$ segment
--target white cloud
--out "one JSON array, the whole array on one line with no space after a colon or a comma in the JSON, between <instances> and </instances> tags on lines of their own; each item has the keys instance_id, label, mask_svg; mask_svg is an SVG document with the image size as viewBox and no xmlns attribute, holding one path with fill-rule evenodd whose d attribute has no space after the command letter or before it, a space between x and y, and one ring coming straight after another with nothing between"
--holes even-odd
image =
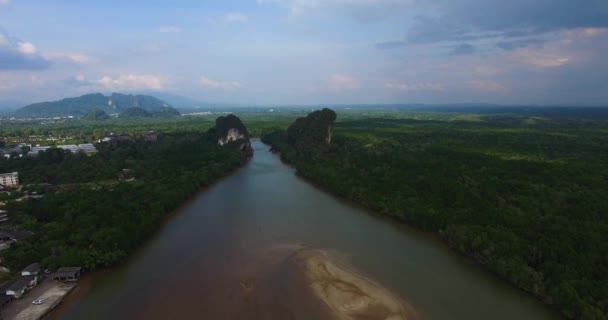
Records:
<instances>
[{"instance_id":1,"label":"white cloud","mask_svg":"<svg viewBox=\"0 0 608 320\"><path fill-rule=\"evenodd\" d=\"M173 26L164 26L159 28L159 32L164 33L178 33L182 31L181 28Z\"/></svg>"},{"instance_id":2,"label":"white cloud","mask_svg":"<svg viewBox=\"0 0 608 320\"><path fill-rule=\"evenodd\" d=\"M79 64L87 64L99 62L99 59L84 54L72 52L52 52L48 53L44 53L43 56L45 59L52 60L61 61Z\"/></svg>"},{"instance_id":3,"label":"white cloud","mask_svg":"<svg viewBox=\"0 0 608 320\"><path fill-rule=\"evenodd\" d=\"M526 48L521 48L511 53L511 57L517 61L534 67L541 68L547 68L558 67L567 64L570 60L567 56L559 55L550 53L546 53L539 51Z\"/></svg>"},{"instance_id":4,"label":"white cloud","mask_svg":"<svg viewBox=\"0 0 608 320\"><path fill-rule=\"evenodd\" d=\"M434 82L409 83L407 83L396 81L389 81L385 83L385 87L391 89L402 91L440 91L444 90L444 85L440 83Z\"/></svg>"},{"instance_id":5,"label":"white cloud","mask_svg":"<svg viewBox=\"0 0 608 320\"><path fill-rule=\"evenodd\" d=\"M308 10L318 9L327 7L342 8L371 8L376 9L384 7L389 7L401 6L411 4L413 0L257 0L257 4L276 4L288 8L291 16L298 16Z\"/></svg>"},{"instance_id":6,"label":"white cloud","mask_svg":"<svg viewBox=\"0 0 608 320\"><path fill-rule=\"evenodd\" d=\"M223 81L213 80L208 78L204 76L202 76L199 81L202 86L207 88L214 89L232 90L241 87L241 83L234 81Z\"/></svg>"},{"instance_id":7,"label":"white cloud","mask_svg":"<svg viewBox=\"0 0 608 320\"><path fill-rule=\"evenodd\" d=\"M18 42L16 46L16 50L21 53L27 55L31 55L36 53L36 48L32 43L28 42Z\"/></svg>"},{"instance_id":8,"label":"white cloud","mask_svg":"<svg viewBox=\"0 0 608 320\"><path fill-rule=\"evenodd\" d=\"M116 77L104 76L95 82L102 87L113 90L159 90L163 89L163 81L160 76L153 75L131 74L122 74Z\"/></svg>"},{"instance_id":9,"label":"white cloud","mask_svg":"<svg viewBox=\"0 0 608 320\"><path fill-rule=\"evenodd\" d=\"M233 13L228 13L222 16L222 20L229 23L234 23L245 22L249 19L247 15L243 13L237 12L231 12Z\"/></svg>"},{"instance_id":10,"label":"white cloud","mask_svg":"<svg viewBox=\"0 0 608 320\"><path fill-rule=\"evenodd\" d=\"M329 77L328 85L329 89L333 91L339 91L356 89L360 87L360 82L355 78L347 75L339 74L334 74Z\"/></svg>"},{"instance_id":11,"label":"white cloud","mask_svg":"<svg viewBox=\"0 0 608 320\"><path fill-rule=\"evenodd\" d=\"M579 29L568 30L567 29L566 34L570 34L576 36L576 37L589 38L608 33L608 28L577 28Z\"/></svg>"},{"instance_id":12,"label":"white cloud","mask_svg":"<svg viewBox=\"0 0 608 320\"><path fill-rule=\"evenodd\" d=\"M0 70L30 70L45 69L49 67L50 62L40 55L35 47L32 43L13 37L1 28L0 29Z\"/></svg>"}]
</instances>

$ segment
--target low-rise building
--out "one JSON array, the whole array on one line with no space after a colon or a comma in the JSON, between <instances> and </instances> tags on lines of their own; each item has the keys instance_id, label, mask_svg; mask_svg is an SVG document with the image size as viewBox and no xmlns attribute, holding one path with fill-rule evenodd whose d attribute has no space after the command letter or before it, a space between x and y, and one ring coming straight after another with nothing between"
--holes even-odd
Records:
<instances>
[{"instance_id":1,"label":"low-rise building","mask_svg":"<svg viewBox=\"0 0 608 320\"><path fill-rule=\"evenodd\" d=\"M33 276L31 275L37 276L40 272L41 268L39 263L33 263L24 268L21 273L22 276Z\"/></svg>"},{"instance_id":2,"label":"low-rise building","mask_svg":"<svg viewBox=\"0 0 608 320\"><path fill-rule=\"evenodd\" d=\"M96 147L92 144L88 143L90 144L82 144L78 145L79 150L84 152L88 154L96 153L97 151Z\"/></svg>"},{"instance_id":3,"label":"low-rise building","mask_svg":"<svg viewBox=\"0 0 608 320\"><path fill-rule=\"evenodd\" d=\"M61 267L51 276L53 280L64 281L76 281L80 276L80 275L82 268L80 267Z\"/></svg>"},{"instance_id":4,"label":"low-rise building","mask_svg":"<svg viewBox=\"0 0 608 320\"><path fill-rule=\"evenodd\" d=\"M118 136L114 133L110 133L105 136L105 137L98 140L99 143L105 142L106 143L113 143L117 141L118 140Z\"/></svg>"},{"instance_id":5,"label":"low-rise building","mask_svg":"<svg viewBox=\"0 0 608 320\"><path fill-rule=\"evenodd\" d=\"M150 131L144 135L144 141L151 142L157 142L159 137L158 133L154 131Z\"/></svg>"},{"instance_id":6,"label":"low-rise building","mask_svg":"<svg viewBox=\"0 0 608 320\"><path fill-rule=\"evenodd\" d=\"M132 142L136 140L128 134L119 134L117 138L118 141L128 141Z\"/></svg>"},{"instance_id":7,"label":"low-rise building","mask_svg":"<svg viewBox=\"0 0 608 320\"><path fill-rule=\"evenodd\" d=\"M0 251L9 249L15 241L13 240L0 240Z\"/></svg>"},{"instance_id":8,"label":"low-rise building","mask_svg":"<svg viewBox=\"0 0 608 320\"><path fill-rule=\"evenodd\" d=\"M9 220L8 213L8 212L4 210L0 210L0 223L3 223Z\"/></svg>"},{"instance_id":9,"label":"low-rise building","mask_svg":"<svg viewBox=\"0 0 608 320\"><path fill-rule=\"evenodd\" d=\"M11 172L13 173L8 173L0 174L0 185L4 186L5 187L18 187L19 185L19 179L18 172Z\"/></svg>"},{"instance_id":10,"label":"low-rise building","mask_svg":"<svg viewBox=\"0 0 608 320\"><path fill-rule=\"evenodd\" d=\"M28 156L37 156L39 152L43 152L46 151L52 147L49 146L33 146L29 152L28 151Z\"/></svg>"},{"instance_id":11,"label":"low-rise building","mask_svg":"<svg viewBox=\"0 0 608 320\"><path fill-rule=\"evenodd\" d=\"M92 144L88 143L87 144L73 145L59 145L55 147L49 146L38 146L34 147L28 152L28 156L37 156L40 151L46 152L48 149L55 148L62 149L66 151L70 151L72 153L84 152L88 154L96 153L97 151L96 147Z\"/></svg>"},{"instance_id":12,"label":"low-rise building","mask_svg":"<svg viewBox=\"0 0 608 320\"><path fill-rule=\"evenodd\" d=\"M133 170L129 169L122 169L117 175L119 180L126 181L133 180L134 178L134 174Z\"/></svg>"},{"instance_id":13,"label":"low-rise building","mask_svg":"<svg viewBox=\"0 0 608 320\"><path fill-rule=\"evenodd\" d=\"M17 279L13 284L8 287L6 291L6 295L11 296L18 299L27 291L32 288L36 285L38 280L37 276L29 275L31 276L23 276Z\"/></svg>"},{"instance_id":14,"label":"low-rise building","mask_svg":"<svg viewBox=\"0 0 608 320\"><path fill-rule=\"evenodd\" d=\"M77 145L58 145L57 148L63 149L63 150L72 152L73 153L78 153L80 149L79 148Z\"/></svg>"}]
</instances>

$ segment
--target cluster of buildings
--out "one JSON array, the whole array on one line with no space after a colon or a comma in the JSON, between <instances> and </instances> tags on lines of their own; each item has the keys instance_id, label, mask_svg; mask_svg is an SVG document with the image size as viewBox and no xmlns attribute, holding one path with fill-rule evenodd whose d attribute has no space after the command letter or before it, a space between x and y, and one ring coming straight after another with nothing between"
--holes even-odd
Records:
<instances>
[{"instance_id":1,"label":"cluster of buildings","mask_svg":"<svg viewBox=\"0 0 608 320\"><path fill-rule=\"evenodd\" d=\"M0 150L0 155L1 155L7 158L10 158L12 154L17 154L22 157L23 149L25 147L31 147L31 145L23 143L11 147L2 149L1 147Z\"/></svg>"},{"instance_id":2,"label":"cluster of buildings","mask_svg":"<svg viewBox=\"0 0 608 320\"><path fill-rule=\"evenodd\" d=\"M76 145L68 145L46 146L35 146L28 144L22 143L18 145L10 148L0 149L0 155L4 156L5 158L10 159L14 154L18 154L18 157L22 157L24 153L24 148L29 148L28 156L37 156L40 151L45 151L52 148L62 149L67 151L68 150L74 153L83 152L87 154L92 154L97 152L96 147L92 144L88 143Z\"/></svg>"},{"instance_id":3,"label":"cluster of buildings","mask_svg":"<svg viewBox=\"0 0 608 320\"><path fill-rule=\"evenodd\" d=\"M87 154L92 154L97 152L96 148L93 144L89 143L75 145L75 144L66 145L48 146L32 145L21 141L27 141L27 138L23 138L20 140L15 140L14 142L23 142L12 147L2 149L0 147L0 154L9 160L15 154L17 154L19 158L23 156L25 148L29 148L28 156L37 156L40 151L47 151L48 149L55 148L71 151L73 153L83 152ZM120 141L127 141L132 142L136 140L135 138L127 134L117 134L111 133L98 140L99 143L106 143L115 144ZM143 140L149 142L157 142L159 138L158 132L150 131L143 136ZM44 140L47 141L57 141L55 140Z\"/></svg>"},{"instance_id":4,"label":"cluster of buildings","mask_svg":"<svg viewBox=\"0 0 608 320\"><path fill-rule=\"evenodd\" d=\"M20 276L11 284L5 288L5 295L17 299L21 297L27 291L31 289L38 284L38 279L41 269L39 263L33 263L24 268L21 272Z\"/></svg>"},{"instance_id":5,"label":"cluster of buildings","mask_svg":"<svg viewBox=\"0 0 608 320\"><path fill-rule=\"evenodd\" d=\"M47 274L46 277L41 270L41 265L38 263L32 263L23 269L13 280L0 285L0 309L11 301L23 297L25 293L32 289L37 285L45 278L49 278L56 281L67 282L73 282L78 280L82 271L82 267L60 267L55 273L43 272ZM23 239L31 235L31 233L23 232L13 234L5 231L0 231L0 251L8 248L11 244ZM9 270L0 266L0 272L9 272Z\"/></svg>"},{"instance_id":6,"label":"cluster of buildings","mask_svg":"<svg viewBox=\"0 0 608 320\"><path fill-rule=\"evenodd\" d=\"M83 152L87 154L92 154L97 152L96 148L93 144L87 143L88 144L70 145L46 146L38 146L32 147L28 153L28 156L37 156L39 152L54 148L61 149L75 153Z\"/></svg>"},{"instance_id":7,"label":"cluster of buildings","mask_svg":"<svg viewBox=\"0 0 608 320\"><path fill-rule=\"evenodd\" d=\"M26 231L14 231L10 232L6 231L0 231L0 251L5 250L9 248L15 243L22 240L26 239L33 235L33 233ZM5 213L6 215L6 210ZM7 217L8 219L8 214Z\"/></svg>"},{"instance_id":8,"label":"cluster of buildings","mask_svg":"<svg viewBox=\"0 0 608 320\"><path fill-rule=\"evenodd\" d=\"M27 292L32 289L41 282L41 277L42 275L40 263L33 263L24 268L18 277L13 281L0 285L0 307L3 307L14 299L19 299ZM80 267L61 267L54 273L49 276L52 280L67 282L77 281L81 274L82 268Z\"/></svg>"}]
</instances>

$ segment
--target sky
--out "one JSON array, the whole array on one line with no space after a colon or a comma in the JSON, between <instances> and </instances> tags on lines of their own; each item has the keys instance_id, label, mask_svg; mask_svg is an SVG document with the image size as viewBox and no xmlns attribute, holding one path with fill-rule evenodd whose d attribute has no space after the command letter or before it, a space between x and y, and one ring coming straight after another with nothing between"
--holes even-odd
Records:
<instances>
[{"instance_id":1,"label":"sky","mask_svg":"<svg viewBox=\"0 0 608 320\"><path fill-rule=\"evenodd\" d=\"M0 100L43 101L94 92L151 93L170 93L208 102L267 104L479 103L577 105L608 105L608 0L239 0L235 1L167 0L0 0Z\"/></svg>"}]
</instances>

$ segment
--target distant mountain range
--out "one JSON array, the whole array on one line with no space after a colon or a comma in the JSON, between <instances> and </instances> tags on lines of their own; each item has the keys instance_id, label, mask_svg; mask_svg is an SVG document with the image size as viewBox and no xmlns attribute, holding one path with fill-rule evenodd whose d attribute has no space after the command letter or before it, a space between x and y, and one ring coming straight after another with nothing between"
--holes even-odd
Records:
<instances>
[{"instance_id":1,"label":"distant mountain range","mask_svg":"<svg viewBox=\"0 0 608 320\"><path fill-rule=\"evenodd\" d=\"M23 102L14 100L0 100L0 113L8 112L13 111L27 104Z\"/></svg>"},{"instance_id":2,"label":"distant mountain range","mask_svg":"<svg viewBox=\"0 0 608 320\"><path fill-rule=\"evenodd\" d=\"M38 118L49 117L64 117L68 116L81 117L85 116L94 108L109 114L121 113L130 108L140 108L151 113L166 112L168 108L172 108L170 104L153 96L145 95L138 95L114 93L108 96L98 93L94 93L72 98L66 98L58 101L34 103L21 108L15 111L14 115L18 117Z\"/></svg>"}]
</instances>

